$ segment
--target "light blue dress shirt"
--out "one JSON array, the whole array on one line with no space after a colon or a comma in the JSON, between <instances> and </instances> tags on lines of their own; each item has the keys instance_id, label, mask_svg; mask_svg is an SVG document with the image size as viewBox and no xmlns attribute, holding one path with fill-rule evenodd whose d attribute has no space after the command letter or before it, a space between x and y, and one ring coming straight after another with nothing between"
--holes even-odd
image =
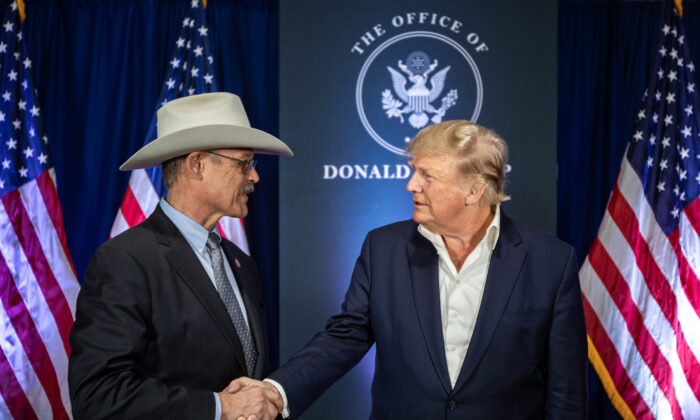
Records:
<instances>
[{"instance_id":1,"label":"light blue dress shirt","mask_svg":"<svg viewBox=\"0 0 700 420\"><path fill-rule=\"evenodd\" d=\"M175 225L183 235L202 265L214 287L216 289L216 283L209 253L206 246L208 238L210 232L201 225L188 216L173 207L163 197L159 204L166 215ZM246 323L249 325L244 303L234 275L227 258L223 258L224 268L230 283L232 287ZM216 408L215 420L221 419L221 404L219 400L218 395L214 392ZM217 226L212 230L221 236Z\"/></svg>"}]
</instances>

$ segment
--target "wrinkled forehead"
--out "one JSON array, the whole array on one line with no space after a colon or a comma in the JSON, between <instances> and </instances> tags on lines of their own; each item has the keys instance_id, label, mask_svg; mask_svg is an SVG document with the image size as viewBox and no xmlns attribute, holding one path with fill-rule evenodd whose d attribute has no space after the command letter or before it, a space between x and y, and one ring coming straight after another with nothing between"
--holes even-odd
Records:
<instances>
[{"instance_id":1,"label":"wrinkled forehead","mask_svg":"<svg viewBox=\"0 0 700 420\"><path fill-rule=\"evenodd\" d=\"M439 169L444 168L446 169L451 167L455 157L445 154L415 153L409 159L408 164L415 169L418 168L428 168Z\"/></svg>"},{"instance_id":2,"label":"wrinkled forehead","mask_svg":"<svg viewBox=\"0 0 700 420\"><path fill-rule=\"evenodd\" d=\"M408 162L415 172L441 178L458 178L459 176L455 163L454 157L447 155L435 155L415 154Z\"/></svg>"}]
</instances>

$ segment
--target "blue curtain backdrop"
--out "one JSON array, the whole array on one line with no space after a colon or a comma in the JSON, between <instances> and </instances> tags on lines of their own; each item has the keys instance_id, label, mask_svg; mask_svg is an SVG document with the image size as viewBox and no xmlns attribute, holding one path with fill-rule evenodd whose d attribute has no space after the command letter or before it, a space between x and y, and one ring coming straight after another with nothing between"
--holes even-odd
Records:
<instances>
[{"instance_id":1,"label":"blue curtain backdrop","mask_svg":"<svg viewBox=\"0 0 700 420\"><path fill-rule=\"evenodd\" d=\"M559 237L576 247L580 263L584 259L597 233L626 145L631 137L634 122L642 103L642 97L656 50L663 3L659 1L583 1L559 0L558 164L557 232ZM593 369L589 366L589 419L615 419L620 417L610 403ZM700 2L685 0L684 5L684 22L694 63L700 63Z\"/></svg>"},{"instance_id":2,"label":"blue curtain backdrop","mask_svg":"<svg viewBox=\"0 0 700 420\"><path fill-rule=\"evenodd\" d=\"M175 41L190 0L26 0L26 17L24 24L24 36L31 59L42 115L47 128L51 153L55 165L69 247L81 281L91 254L107 238L127 184L129 174L117 171L118 166L142 145L167 71ZM240 95L252 125L273 134L278 134L277 44L277 0L208 0L207 11L210 43L219 88ZM278 166L276 157L262 156L258 166L261 179L249 203L250 211L246 224L251 252L258 264L265 292L272 366L277 366L278 352L278 290L277 240L278 222Z\"/></svg>"}]
</instances>

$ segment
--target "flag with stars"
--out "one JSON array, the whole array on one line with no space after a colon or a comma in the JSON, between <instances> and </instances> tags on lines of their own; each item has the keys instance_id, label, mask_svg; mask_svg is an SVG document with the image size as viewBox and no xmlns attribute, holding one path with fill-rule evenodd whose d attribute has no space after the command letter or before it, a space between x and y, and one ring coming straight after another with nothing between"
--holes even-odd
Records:
<instances>
[{"instance_id":1,"label":"flag with stars","mask_svg":"<svg viewBox=\"0 0 700 420\"><path fill-rule=\"evenodd\" d=\"M624 418L700 419L700 202L699 198L700 127L694 65L691 61L682 20L669 0L666 5L653 67L640 111L597 236L580 271L589 343L589 357L614 405Z\"/></svg>"},{"instance_id":2,"label":"flag with stars","mask_svg":"<svg viewBox=\"0 0 700 420\"><path fill-rule=\"evenodd\" d=\"M157 109L169 101L184 96L217 91L216 83L213 76L213 57L209 54L208 35L203 7L199 0L191 0L187 15L182 22L180 33L173 50L173 57L169 63L169 69L159 99L159 104L153 115L144 144L148 144L157 137L156 117ZM162 182L162 172L161 167L146 169L132 170L127 188L109 236L113 237L129 228L142 222L152 213L161 198L166 192ZM242 219L223 217L219 222L219 230L223 236L232 241L245 252L250 253Z\"/></svg>"},{"instance_id":3,"label":"flag with stars","mask_svg":"<svg viewBox=\"0 0 700 420\"><path fill-rule=\"evenodd\" d=\"M0 6L0 148L0 307L0 418L31 419L70 419L71 409L67 382L68 360L70 349L68 338L74 319L76 302L79 286L68 249L46 136L31 77L32 62L27 56L23 41L17 2L4 1Z\"/></svg>"}]
</instances>

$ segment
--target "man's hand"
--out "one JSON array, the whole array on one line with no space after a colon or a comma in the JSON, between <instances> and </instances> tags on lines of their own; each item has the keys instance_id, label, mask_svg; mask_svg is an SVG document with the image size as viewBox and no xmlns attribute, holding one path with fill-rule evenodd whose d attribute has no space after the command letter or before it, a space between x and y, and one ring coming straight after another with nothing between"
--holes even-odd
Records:
<instances>
[{"instance_id":1,"label":"man's hand","mask_svg":"<svg viewBox=\"0 0 700 420\"><path fill-rule=\"evenodd\" d=\"M269 385L274 391L273 393L264 383L246 378L241 378L232 381L224 391L218 393L221 402L222 420L274 420L283 407L282 398L274 387L275 386Z\"/></svg>"},{"instance_id":2,"label":"man's hand","mask_svg":"<svg viewBox=\"0 0 700 420\"><path fill-rule=\"evenodd\" d=\"M251 387L263 389L266 397L270 402L274 404L278 412L281 412L284 408L284 403L282 397L276 387L270 383L256 380L246 377L241 377L235 380L234 380L225 388L224 392L232 394Z\"/></svg>"}]
</instances>

